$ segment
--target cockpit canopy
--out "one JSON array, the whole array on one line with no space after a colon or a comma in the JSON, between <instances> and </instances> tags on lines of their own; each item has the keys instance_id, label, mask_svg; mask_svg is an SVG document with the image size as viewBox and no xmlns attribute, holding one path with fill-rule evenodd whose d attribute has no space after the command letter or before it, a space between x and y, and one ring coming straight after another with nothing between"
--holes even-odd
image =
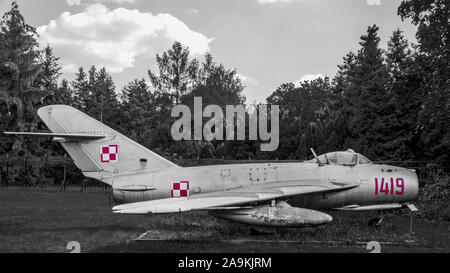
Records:
<instances>
[{"instance_id":1,"label":"cockpit canopy","mask_svg":"<svg viewBox=\"0 0 450 273\"><path fill-rule=\"evenodd\" d=\"M357 153L351 149L346 150L348 151L339 151L327 153L322 155L318 156L319 160L324 164L351 166L367 164L372 164L372 162L364 156L361 154ZM317 163L317 161L315 158L313 159L306 162L314 163Z\"/></svg>"}]
</instances>

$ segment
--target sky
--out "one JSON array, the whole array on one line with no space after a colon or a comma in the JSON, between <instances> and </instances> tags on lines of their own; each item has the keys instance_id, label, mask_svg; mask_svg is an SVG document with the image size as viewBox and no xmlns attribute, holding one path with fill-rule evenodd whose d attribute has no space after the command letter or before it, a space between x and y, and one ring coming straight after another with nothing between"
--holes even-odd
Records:
<instances>
[{"instance_id":1,"label":"sky","mask_svg":"<svg viewBox=\"0 0 450 273\"><path fill-rule=\"evenodd\" d=\"M87 69L92 65L105 68L112 74L118 93L124 85L136 78L149 80L147 70L157 71L155 56L169 49L174 41L179 41L190 48L191 56L202 60L205 53L210 52L217 62L237 71L245 87L243 93L247 98L247 103L262 102L282 83L297 82L326 76L333 77L346 54L359 48L359 39L366 31L368 26L375 24L380 27L381 45L384 49L393 30L401 29L408 40L415 43L416 28L408 21L403 22L396 12L401 0L150 0L18 0L19 7L27 23L37 28L41 46L49 44L54 49L63 67L63 78L73 80L76 70L81 66ZM0 14L10 10L11 0L0 0Z\"/></svg>"}]
</instances>

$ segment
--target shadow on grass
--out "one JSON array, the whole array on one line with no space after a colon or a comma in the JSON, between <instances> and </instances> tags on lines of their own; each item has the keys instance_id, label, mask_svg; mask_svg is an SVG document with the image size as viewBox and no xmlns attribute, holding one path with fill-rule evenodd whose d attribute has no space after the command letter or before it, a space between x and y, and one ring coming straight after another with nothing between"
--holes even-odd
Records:
<instances>
[{"instance_id":1,"label":"shadow on grass","mask_svg":"<svg viewBox=\"0 0 450 273\"><path fill-rule=\"evenodd\" d=\"M105 232L105 231L109 232L113 231L140 232L144 229L134 226L123 226L109 225L101 226L103 225L97 226L75 226L67 227L41 228L36 227L32 228L22 228L3 226L0 222L0 233L5 234L17 234L35 232L75 232L79 231L80 232Z\"/></svg>"}]
</instances>

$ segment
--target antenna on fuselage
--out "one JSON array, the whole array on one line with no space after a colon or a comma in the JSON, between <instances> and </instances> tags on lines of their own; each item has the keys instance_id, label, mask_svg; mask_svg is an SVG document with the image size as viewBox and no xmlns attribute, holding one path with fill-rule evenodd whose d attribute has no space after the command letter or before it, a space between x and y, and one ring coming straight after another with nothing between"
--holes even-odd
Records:
<instances>
[{"instance_id":1,"label":"antenna on fuselage","mask_svg":"<svg viewBox=\"0 0 450 273\"><path fill-rule=\"evenodd\" d=\"M310 148L311 151L316 159L319 166L324 166L324 163L320 161L320 160L317 155L313 149L314 148Z\"/></svg>"}]
</instances>

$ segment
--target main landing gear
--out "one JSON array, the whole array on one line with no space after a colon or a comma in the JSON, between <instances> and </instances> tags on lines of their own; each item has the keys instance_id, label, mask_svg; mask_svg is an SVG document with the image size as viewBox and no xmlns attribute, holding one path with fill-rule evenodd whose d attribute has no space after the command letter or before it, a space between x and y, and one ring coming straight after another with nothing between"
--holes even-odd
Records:
<instances>
[{"instance_id":1,"label":"main landing gear","mask_svg":"<svg viewBox=\"0 0 450 273\"><path fill-rule=\"evenodd\" d=\"M379 216L371 219L368 222L368 226L371 227L380 227L384 221L384 216L382 211L379 211Z\"/></svg>"}]
</instances>

